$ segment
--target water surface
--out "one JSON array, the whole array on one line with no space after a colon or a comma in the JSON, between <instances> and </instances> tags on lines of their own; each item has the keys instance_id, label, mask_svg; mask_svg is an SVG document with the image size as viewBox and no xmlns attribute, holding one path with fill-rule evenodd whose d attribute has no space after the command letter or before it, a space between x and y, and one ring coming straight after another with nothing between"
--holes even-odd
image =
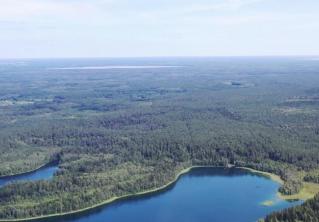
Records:
<instances>
[{"instance_id":1,"label":"water surface","mask_svg":"<svg viewBox=\"0 0 319 222\"><path fill-rule=\"evenodd\" d=\"M47 179L51 179L58 168L57 166L50 165L41 168L35 171L18 175L14 176L11 176L0 178L0 187L1 187L11 182L24 181L31 181Z\"/></svg>"},{"instance_id":2,"label":"water surface","mask_svg":"<svg viewBox=\"0 0 319 222\"><path fill-rule=\"evenodd\" d=\"M239 169L205 168L197 168L184 175L173 185L163 191L138 197L124 199L111 204L77 214L48 219L40 220L45 222L54 221L85 222L121 222L125 221L152 222L175 222L179 221L188 222L251 222L256 221L271 212L292 206L301 202L290 202L278 199L276 195L279 184L263 176L252 173L245 170ZM274 205L266 207L261 203L269 200L273 201Z\"/></svg>"}]
</instances>

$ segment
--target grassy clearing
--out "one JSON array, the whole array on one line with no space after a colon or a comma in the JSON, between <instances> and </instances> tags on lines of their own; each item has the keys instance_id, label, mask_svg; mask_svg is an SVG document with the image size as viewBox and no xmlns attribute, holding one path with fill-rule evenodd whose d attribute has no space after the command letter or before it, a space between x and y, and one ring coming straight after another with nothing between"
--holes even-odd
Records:
<instances>
[{"instance_id":1,"label":"grassy clearing","mask_svg":"<svg viewBox=\"0 0 319 222\"><path fill-rule=\"evenodd\" d=\"M279 193L278 192L278 196L282 199L289 200L297 200L295 199L302 200L307 200L313 198L318 192L319 194L319 184L306 182L303 182L303 187L299 193L294 195L283 195Z\"/></svg>"}]
</instances>

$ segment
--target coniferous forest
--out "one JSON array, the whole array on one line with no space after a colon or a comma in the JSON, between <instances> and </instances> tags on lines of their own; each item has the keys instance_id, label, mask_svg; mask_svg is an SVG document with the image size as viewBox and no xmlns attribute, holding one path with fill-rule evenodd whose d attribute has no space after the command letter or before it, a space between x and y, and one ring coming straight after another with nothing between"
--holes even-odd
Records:
<instances>
[{"instance_id":1,"label":"coniferous forest","mask_svg":"<svg viewBox=\"0 0 319 222\"><path fill-rule=\"evenodd\" d=\"M247 167L276 174L285 182L278 191L286 195L293 195L303 190L306 184L319 184L319 65L318 61L298 57L258 58L185 58L149 59L23 60L3 60L0 64L0 177L30 171L49 163L57 164L59 168L52 179L11 183L0 188L0 220L20 219L69 212L89 207L115 197L160 187L173 180L180 171L191 166L230 166ZM269 215L264 221L319 221L319 199L317 195L300 206ZM149 68L75 69L69 67L103 66L148 65Z\"/></svg>"},{"instance_id":2,"label":"coniferous forest","mask_svg":"<svg viewBox=\"0 0 319 222\"><path fill-rule=\"evenodd\" d=\"M274 213L266 217L265 222L288 222L303 221L307 221L318 222L319 220L319 195L315 195L314 199L310 199L300 206L295 207L284 210L282 212Z\"/></svg>"}]
</instances>

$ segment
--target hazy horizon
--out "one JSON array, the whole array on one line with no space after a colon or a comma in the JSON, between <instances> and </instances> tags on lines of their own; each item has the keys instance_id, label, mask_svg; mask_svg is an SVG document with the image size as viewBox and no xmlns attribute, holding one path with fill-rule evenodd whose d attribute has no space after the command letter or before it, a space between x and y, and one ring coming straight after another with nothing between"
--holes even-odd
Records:
<instances>
[{"instance_id":1,"label":"hazy horizon","mask_svg":"<svg viewBox=\"0 0 319 222\"><path fill-rule=\"evenodd\" d=\"M319 54L317 55L252 55L248 56L244 55L230 56L226 55L222 56L186 56L188 55L182 56L119 56L115 57L109 56L93 57L95 56L89 57L36 57L15 57L1 58L0 56L0 60L4 61L7 60L73 60L71 59L78 60L97 60L104 59L102 60L115 59L212 59L217 58L215 59L239 58L248 58L246 59L253 58L261 58L259 59L266 58L298 58L302 59L303 58L307 58L307 60L319 60Z\"/></svg>"}]
</instances>

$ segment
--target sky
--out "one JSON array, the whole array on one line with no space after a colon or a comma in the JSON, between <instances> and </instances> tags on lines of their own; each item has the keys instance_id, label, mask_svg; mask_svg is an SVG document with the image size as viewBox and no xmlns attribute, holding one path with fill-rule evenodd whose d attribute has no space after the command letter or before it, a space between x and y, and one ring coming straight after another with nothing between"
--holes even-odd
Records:
<instances>
[{"instance_id":1,"label":"sky","mask_svg":"<svg viewBox=\"0 0 319 222\"><path fill-rule=\"evenodd\" d=\"M319 0L0 0L0 58L45 58L88 57L138 57L161 56L268 56L303 55L319 55Z\"/></svg>"}]
</instances>

